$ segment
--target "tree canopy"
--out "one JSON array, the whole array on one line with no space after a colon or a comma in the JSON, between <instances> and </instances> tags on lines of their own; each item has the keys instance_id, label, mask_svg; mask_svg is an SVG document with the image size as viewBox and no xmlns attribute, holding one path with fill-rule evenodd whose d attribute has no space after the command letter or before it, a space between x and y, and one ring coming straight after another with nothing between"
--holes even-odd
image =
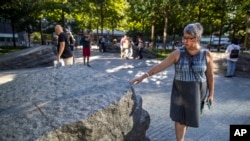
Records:
<instances>
[{"instance_id":1,"label":"tree canopy","mask_svg":"<svg viewBox=\"0 0 250 141\"><path fill-rule=\"evenodd\" d=\"M86 29L92 30L97 28L102 33L104 29L111 30L116 29L136 34L139 33L143 35L145 39L155 41L155 36L160 36L163 43L165 44L171 40L175 40L175 36L182 36L182 31L185 25L191 22L200 22L204 27L204 35L209 36L212 34L216 35L220 37L226 36L233 37L237 37L243 40L246 33L246 25L247 11L250 10L250 0L1 0L0 5L0 16L10 21L14 32L23 31L32 32L37 31L41 33L46 32L53 32L53 28L55 24L60 24L66 28L70 28L71 31L76 33Z\"/></svg>"}]
</instances>

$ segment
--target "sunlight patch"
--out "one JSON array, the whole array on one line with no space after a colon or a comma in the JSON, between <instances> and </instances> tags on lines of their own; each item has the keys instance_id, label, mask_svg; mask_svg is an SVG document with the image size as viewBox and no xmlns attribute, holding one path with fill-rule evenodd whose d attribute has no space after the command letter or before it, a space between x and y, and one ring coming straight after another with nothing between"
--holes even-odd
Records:
<instances>
[{"instance_id":1,"label":"sunlight patch","mask_svg":"<svg viewBox=\"0 0 250 141\"><path fill-rule=\"evenodd\" d=\"M7 74L9 75L1 76L0 79L0 85L4 84L5 83L11 82L13 79L14 81L14 79L16 75L14 74Z\"/></svg>"},{"instance_id":2,"label":"sunlight patch","mask_svg":"<svg viewBox=\"0 0 250 141\"><path fill-rule=\"evenodd\" d=\"M108 69L105 71L109 73L117 72L123 69L131 69L135 67L131 65L121 65L123 66L118 66L114 68Z\"/></svg>"}]
</instances>

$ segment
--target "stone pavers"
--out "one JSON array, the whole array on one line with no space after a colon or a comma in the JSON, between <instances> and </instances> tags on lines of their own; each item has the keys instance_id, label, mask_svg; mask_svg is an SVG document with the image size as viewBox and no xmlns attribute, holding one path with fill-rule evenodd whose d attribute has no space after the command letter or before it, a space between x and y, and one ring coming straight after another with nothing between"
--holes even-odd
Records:
<instances>
[{"instance_id":1,"label":"stone pavers","mask_svg":"<svg viewBox=\"0 0 250 141\"><path fill-rule=\"evenodd\" d=\"M229 130L230 124L250 124L250 79L248 78L239 77L227 78L222 75L215 75L215 101L210 111L206 106L205 111L201 119L201 123L199 128L189 128L186 135L186 141L229 141ZM174 75L174 69L172 67L148 79L146 79L140 84L134 86L135 92L143 97L143 108L148 111L150 115L151 121L147 134L151 141L175 141L175 133L173 121L169 118L170 98L173 77ZM160 62L159 61L149 60L124 60L119 58L119 54L102 53L100 59L93 59L91 62L93 69L97 69L111 73L122 79L130 80L135 76L139 75L146 71L154 65ZM96 57L93 53L93 58L98 58L98 52ZM101 59L102 57L107 59Z\"/></svg>"}]
</instances>

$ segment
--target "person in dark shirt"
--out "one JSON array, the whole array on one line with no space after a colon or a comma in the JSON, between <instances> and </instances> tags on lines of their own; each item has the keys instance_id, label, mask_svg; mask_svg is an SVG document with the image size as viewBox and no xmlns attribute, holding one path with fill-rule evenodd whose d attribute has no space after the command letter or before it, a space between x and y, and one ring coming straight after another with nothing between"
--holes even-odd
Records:
<instances>
[{"instance_id":1,"label":"person in dark shirt","mask_svg":"<svg viewBox=\"0 0 250 141\"><path fill-rule=\"evenodd\" d=\"M71 32L67 32L69 38L69 42L71 44L69 45L72 52L74 51L75 40Z\"/></svg>"},{"instance_id":2,"label":"person in dark shirt","mask_svg":"<svg viewBox=\"0 0 250 141\"><path fill-rule=\"evenodd\" d=\"M81 46L82 44L83 54L83 64L86 65L86 63L88 67L90 67L89 62L89 58L91 53L90 48L91 37L88 31L84 31L82 39L80 41Z\"/></svg>"},{"instance_id":3,"label":"person in dark shirt","mask_svg":"<svg viewBox=\"0 0 250 141\"><path fill-rule=\"evenodd\" d=\"M57 36L58 34L58 39L57 50L58 52L57 57L57 61L60 61L60 59L63 59L65 65L72 65L73 63L73 55L69 47L69 39L67 35L67 33L63 32L63 29L61 25L56 25L55 28L55 32Z\"/></svg>"},{"instance_id":4,"label":"person in dark shirt","mask_svg":"<svg viewBox=\"0 0 250 141\"><path fill-rule=\"evenodd\" d=\"M69 40L69 46L73 55L73 63L75 63L75 57L74 53L75 41L74 37L70 31L67 32L67 33Z\"/></svg>"},{"instance_id":5,"label":"person in dark shirt","mask_svg":"<svg viewBox=\"0 0 250 141\"><path fill-rule=\"evenodd\" d=\"M144 46L143 41L139 35L137 38L137 41L138 45L137 46L139 55L139 59L143 59L143 55L142 54L143 48Z\"/></svg>"},{"instance_id":6,"label":"person in dark shirt","mask_svg":"<svg viewBox=\"0 0 250 141\"><path fill-rule=\"evenodd\" d=\"M104 37L102 36L101 40L100 43L101 41L102 52L106 52L106 48L105 43L106 42Z\"/></svg>"}]
</instances>

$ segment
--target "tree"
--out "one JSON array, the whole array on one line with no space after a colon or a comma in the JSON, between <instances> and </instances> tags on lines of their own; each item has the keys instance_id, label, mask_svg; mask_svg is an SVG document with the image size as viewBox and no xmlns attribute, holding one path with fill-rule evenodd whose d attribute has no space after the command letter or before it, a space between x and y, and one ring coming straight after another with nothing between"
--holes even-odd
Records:
<instances>
[{"instance_id":1,"label":"tree","mask_svg":"<svg viewBox=\"0 0 250 141\"><path fill-rule=\"evenodd\" d=\"M176 35L180 36L183 32L183 28L187 23L194 22L201 22L204 28L204 34L206 35L218 32L219 38L226 34L232 37L236 36L243 38L245 35L246 23L246 11L250 6L249 0L222 0L218 1L210 0L133 0L126 1L122 0L58 0L1 0L0 4L0 15L5 18L11 20L13 31L13 40L15 39L14 34L16 30L26 30L29 34L32 31L40 31L42 44L44 41L43 36L44 26L48 26L60 23L65 28L71 27L72 30L77 31L87 29L101 29L102 33L104 29L114 30L115 28L125 31L141 32L143 36L149 35L152 42L155 44L155 36L163 35L163 47L165 47L168 40L168 35L172 35L172 42L176 41ZM43 25L41 21L46 21L48 25Z\"/></svg>"},{"instance_id":2,"label":"tree","mask_svg":"<svg viewBox=\"0 0 250 141\"><path fill-rule=\"evenodd\" d=\"M0 11L0 15L6 19L10 20L11 22L12 31L13 37L13 46L16 47L15 34L15 28L18 26L15 24L25 21L24 18L25 20L27 16L31 14L30 13L34 12L37 7L36 2L36 0L3 0L5 1L1 1Z\"/></svg>"}]
</instances>

